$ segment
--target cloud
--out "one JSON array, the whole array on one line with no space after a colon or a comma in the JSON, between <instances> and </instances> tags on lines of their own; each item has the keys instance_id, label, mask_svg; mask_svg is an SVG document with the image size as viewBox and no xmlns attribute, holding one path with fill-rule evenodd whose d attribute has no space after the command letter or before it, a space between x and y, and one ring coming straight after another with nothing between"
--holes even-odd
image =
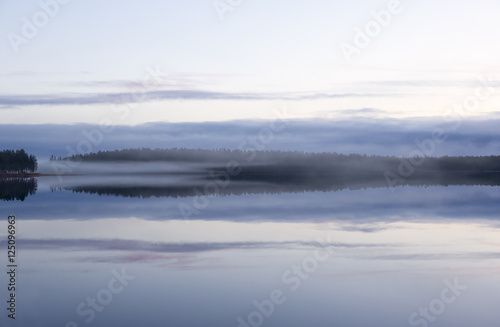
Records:
<instances>
[{"instance_id":1,"label":"cloud","mask_svg":"<svg viewBox=\"0 0 500 327\"><path fill-rule=\"evenodd\" d=\"M454 130L450 127L455 124L435 119L406 120L390 119L378 119L374 117L357 117L353 118L336 119L289 120L284 130L274 134L272 141L266 144L264 149L299 151L353 153L383 155L400 155L407 156L413 151L419 149L418 144L432 137L434 129L438 127L446 131L446 142L437 144L432 155L485 155L498 154L500 150L500 133L498 129L500 122L498 118L464 121L461 127ZM218 148L237 149L244 140L257 137L262 130L270 127L270 121L243 120L239 121L192 123L151 123L133 126L125 126L117 125L112 133L103 135L103 141L92 148L92 151L99 151L141 147L162 148L170 148L177 147L211 149ZM65 156L69 154L68 147L77 153L78 143L87 140L85 134L99 130L99 126L87 124L61 125L48 124L30 125L5 124L0 126L0 148L23 148L37 156L48 157L53 154L57 156ZM360 108L359 112L372 112L376 109Z\"/></svg>"},{"instance_id":2,"label":"cloud","mask_svg":"<svg viewBox=\"0 0 500 327\"><path fill-rule=\"evenodd\" d=\"M386 113L386 111L378 109L370 108L363 108L359 109L350 109L340 110L339 112L343 114L381 114Z\"/></svg>"},{"instance_id":3,"label":"cloud","mask_svg":"<svg viewBox=\"0 0 500 327\"><path fill-rule=\"evenodd\" d=\"M369 85L375 85L396 87L400 86L421 87L474 87L480 85L481 81L479 79L477 80L420 80L397 80L377 81L373 81L362 83ZM487 84L492 87L500 87L500 81L491 81Z\"/></svg>"},{"instance_id":4,"label":"cloud","mask_svg":"<svg viewBox=\"0 0 500 327\"><path fill-rule=\"evenodd\" d=\"M87 105L125 103L133 103L145 101L193 100L308 100L342 98L393 97L406 95L398 92L390 93L375 92L371 93L356 92L346 93L320 92L292 92L270 93L248 92L220 92L197 89L200 86L217 85L216 80L224 77L224 75L167 74L162 76L159 82L145 84L141 81L127 80L82 81L66 83L64 85L80 87L126 89L131 91L125 92L99 92L48 94L0 95L0 109L10 106L61 105ZM468 80L461 81L417 80L390 80L388 81L374 81L364 82L357 85L397 87L401 86L418 87L470 87L477 86L480 81ZM366 108L344 110L343 114L369 114L384 113L376 109ZM5 76L27 76L36 75L42 73L20 71L3 74ZM500 81L492 81L488 83L492 87L500 87Z\"/></svg>"},{"instance_id":5,"label":"cloud","mask_svg":"<svg viewBox=\"0 0 500 327\"><path fill-rule=\"evenodd\" d=\"M456 259L465 260L496 260L500 259L500 252L472 252L468 253L424 253L402 254L394 254L377 256L367 257L363 257L366 258L384 260L412 260L410 261L419 260L425 261L430 260L458 260Z\"/></svg>"},{"instance_id":6,"label":"cloud","mask_svg":"<svg viewBox=\"0 0 500 327\"><path fill-rule=\"evenodd\" d=\"M355 225L342 225L336 228L338 230L354 232L371 233L375 233L386 230L390 227L384 226L376 226L378 225L373 226L365 225L361 223L359 223ZM391 229L395 229L397 227L391 226Z\"/></svg>"},{"instance_id":7,"label":"cloud","mask_svg":"<svg viewBox=\"0 0 500 327\"><path fill-rule=\"evenodd\" d=\"M321 111L317 111L316 114L319 117L327 119L334 119L340 117L347 119L347 118L362 117L379 117L388 113L387 111L379 109L371 108L361 108L357 109L351 109L337 110Z\"/></svg>"},{"instance_id":8,"label":"cloud","mask_svg":"<svg viewBox=\"0 0 500 327\"><path fill-rule=\"evenodd\" d=\"M17 77L15 76L23 77L44 76L50 75L48 76L58 76L79 75L87 75L92 73L88 71L74 71L70 72L58 71L25 71L19 70L17 71L9 71L11 72L0 73L0 76L2 76Z\"/></svg>"},{"instance_id":9,"label":"cloud","mask_svg":"<svg viewBox=\"0 0 500 327\"><path fill-rule=\"evenodd\" d=\"M55 94L37 95L30 94L22 95L0 95L0 106L5 106L66 105L84 105L133 103L147 101L178 100L309 100L335 98L354 98L381 97L396 96L393 94L349 93L235 93L193 90L144 90L144 87L138 86L134 91L127 92L71 94L53 95Z\"/></svg>"},{"instance_id":10,"label":"cloud","mask_svg":"<svg viewBox=\"0 0 500 327\"><path fill-rule=\"evenodd\" d=\"M139 89L143 88L154 89L160 89L164 87L175 87L178 89L196 89L201 86L212 85L216 85L218 81L227 79L229 77L242 77L245 75L237 74L204 74L182 73L164 73L159 71L151 80L92 80L71 82L63 83L62 86L93 88L110 87L114 88Z\"/></svg>"}]
</instances>

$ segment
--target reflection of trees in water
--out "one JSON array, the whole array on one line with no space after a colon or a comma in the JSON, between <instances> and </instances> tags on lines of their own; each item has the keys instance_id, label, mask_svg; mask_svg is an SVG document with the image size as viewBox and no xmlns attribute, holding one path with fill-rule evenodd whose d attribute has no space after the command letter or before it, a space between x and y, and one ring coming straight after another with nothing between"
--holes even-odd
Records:
<instances>
[{"instance_id":1,"label":"reflection of trees in water","mask_svg":"<svg viewBox=\"0 0 500 327\"><path fill-rule=\"evenodd\" d=\"M17 200L24 201L27 196L31 195L35 195L37 188L37 182L35 178L9 178L7 179L0 179L0 199L4 201L12 201Z\"/></svg>"},{"instance_id":2,"label":"reflection of trees in water","mask_svg":"<svg viewBox=\"0 0 500 327\"><path fill-rule=\"evenodd\" d=\"M155 197L188 197L192 196L260 194L285 193L297 193L315 191L322 191L327 192L348 189L353 190L369 188L385 188L389 187L382 170L374 169L370 170L353 168L337 169L333 170L328 167L292 165L277 165L265 166L259 165L242 167L241 171L237 174L230 176L226 174L229 179L217 179L212 176L222 176L225 172L224 168L213 168L206 172L207 178L195 182L191 180L189 185L182 184L156 185L91 185L68 187L64 188L73 192L128 197L146 198ZM483 185L500 186L500 172L417 172L397 185L420 186Z\"/></svg>"}]
</instances>

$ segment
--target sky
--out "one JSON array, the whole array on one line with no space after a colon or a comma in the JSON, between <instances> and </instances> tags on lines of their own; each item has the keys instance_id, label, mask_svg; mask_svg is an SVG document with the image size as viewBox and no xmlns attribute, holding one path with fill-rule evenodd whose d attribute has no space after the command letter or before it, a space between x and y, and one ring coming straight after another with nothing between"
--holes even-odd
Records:
<instances>
[{"instance_id":1,"label":"sky","mask_svg":"<svg viewBox=\"0 0 500 327\"><path fill-rule=\"evenodd\" d=\"M500 66L497 62L500 52L496 36L500 26L497 15L500 4L494 0L462 1L369 0L349 1L318 0L313 2L287 0L263 1L194 0L188 1L103 1L51 0L14 2L2 0L0 6L0 94L1 124L57 124L61 125L78 123L97 124L109 120L118 125L138 125L147 123L214 122L240 120L273 119L275 107L287 107L290 119L357 119L360 110L371 108L370 118L387 119L442 118L451 110L466 106L467 117L488 119L500 109L498 86ZM115 117L126 108L128 113Z\"/></svg>"},{"instance_id":2,"label":"sky","mask_svg":"<svg viewBox=\"0 0 500 327\"><path fill-rule=\"evenodd\" d=\"M75 154L119 149L148 147L152 148L237 149L252 151L259 150L282 150L289 151L355 153L371 155L390 155L404 157L419 155L435 156L474 155L498 155L500 151L500 137L498 129L500 122L500 116L488 120L478 119L444 121L431 119L376 119L359 114L358 118L330 119L269 121L265 120L251 121L192 122L174 123L157 122L132 126L115 126L110 134L94 124L46 124L30 125L0 124L0 148L22 148L42 159L47 159L52 155L66 157ZM275 125L281 128L274 131L270 128ZM442 133L442 137L436 138L438 132ZM43 165L38 166L42 171Z\"/></svg>"}]
</instances>

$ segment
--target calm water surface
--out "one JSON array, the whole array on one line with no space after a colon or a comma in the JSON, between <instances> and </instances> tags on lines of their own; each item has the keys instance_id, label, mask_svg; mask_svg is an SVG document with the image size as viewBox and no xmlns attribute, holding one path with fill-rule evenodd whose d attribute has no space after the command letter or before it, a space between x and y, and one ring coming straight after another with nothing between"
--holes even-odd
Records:
<instances>
[{"instance_id":1,"label":"calm water surface","mask_svg":"<svg viewBox=\"0 0 500 327\"><path fill-rule=\"evenodd\" d=\"M7 214L17 215L18 261L17 320L8 320L4 309L0 321L2 326L376 326L498 326L500 289L500 188L487 186L448 186L383 188L321 192L285 193L252 191L248 194L215 196L206 198L183 196L124 197L116 194L73 192L72 187L85 185L144 186L144 179L114 177L114 181L101 178L66 177L63 182L51 177L39 178L37 192L22 201L2 202L2 247L6 249ZM7 277L4 273L0 290L3 299L7 297ZM154 185L158 178L153 176L145 185ZM6 255L1 255L1 265L7 267Z\"/></svg>"}]
</instances>

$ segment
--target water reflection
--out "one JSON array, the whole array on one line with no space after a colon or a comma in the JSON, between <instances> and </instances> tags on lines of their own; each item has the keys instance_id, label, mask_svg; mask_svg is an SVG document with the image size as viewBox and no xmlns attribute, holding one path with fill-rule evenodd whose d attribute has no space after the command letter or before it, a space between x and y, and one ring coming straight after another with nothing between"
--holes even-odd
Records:
<instances>
[{"instance_id":1,"label":"water reflection","mask_svg":"<svg viewBox=\"0 0 500 327\"><path fill-rule=\"evenodd\" d=\"M241 195L181 197L153 197L147 198L112 196L97 196L93 194L71 192L64 189L76 185L87 187L84 183L97 183L98 178L92 180L76 176L66 178L61 184L56 177L40 178L36 195L28 197L23 203L15 201L3 204L6 209L36 219L57 219L61 216L70 219L122 218L137 217L150 220L215 220L238 221L327 221L331 219L342 220L363 221L432 220L437 218L454 219L482 219L497 220L500 209L500 188L495 186L440 186L418 187L373 188L354 190L341 190L334 192L325 192L319 191L299 193L261 193ZM191 215L184 213L186 208L193 211ZM161 185L161 179L150 177ZM108 183L108 179L100 178L101 182ZM193 191L193 185L185 191ZM127 181L117 177L116 181ZM246 193L251 188L245 186Z\"/></svg>"},{"instance_id":2,"label":"water reflection","mask_svg":"<svg viewBox=\"0 0 500 327\"><path fill-rule=\"evenodd\" d=\"M194 188L202 193L207 182L214 181L195 174L116 175L66 176L61 183L56 177L38 178L38 191L22 201L9 201L2 204L2 210L18 216L20 262L19 315L13 325L4 315L0 316L0 326L85 326L93 311L92 326L135 325L164 326L223 326L246 327L273 292L279 290L284 300L274 306L272 314L262 316L261 326L413 326L408 322L412 314L430 306L446 286L445 280L467 287L437 314L431 313L434 320L425 320L430 327L496 326L498 319L497 299L500 292L500 189L495 178L476 178L472 183L454 178L451 186L444 180L391 188L346 184L326 185L286 180L270 182L240 179L231 181L217 196L195 194ZM106 298L114 270L132 277L122 291ZM181 206L190 206L198 211L186 219L180 210ZM97 303L102 310L94 310L86 301L100 298ZM0 264L7 265L7 256L0 256ZM6 220L0 222L0 230L6 231ZM7 298L7 289L2 288L0 296ZM5 236L0 246L6 248Z\"/></svg>"},{"instance_id":3,"label":"water reflection","mask_svg":"<svg viewBox=\"0 0 500 327\"><path fill-rule=\"evenodd\" d=\"M23 201L30 195L35 195L37 188L37 180L34 178L0 178L0 199L4 201Z\"/></svg>"},{"instance_id":4,"label":"water reflection","mask_svg":"<svg viewBox=\"0 0 500 327\"><path fill-rule=\"evenodd\" d=\"M326 192L346 190L357 190L369 188L384 188L396 186L470 186L477 185L500 186L500 173L496 168L495 157L461 158L427 158L422 166L407 172L402 170L396 157L337 156L332 154L315 154L317 158L312 160L303 154L295 153L285 154L292 157L287 160L274 158L281 153L260 157L258 162L251 164L241 164L233 160L223 164L218 160L195 162L124 162L78 163L71 173L81 176L61 176L58 182L52 184L52 190L67 190L80 193L117 196L131 198L212 196L258 194L298 193L319 191ZM33 180L11 179L0 182L1 199L12 200L23 200L37 189ZM51 166L47 163L42 163L42 170L47 171ZM60 161L55 165L64 165ZM232 152L222 153L228 155Z\"/></svg>"},{"instance_id":5,"label":"water reflection","mask_svg":"<svg viewBox=\"0 0 500 327\"><path fill-rule=\"evenodd\" d=\"M366 223L359 226L350 222L300 223L246 223L215 221L146 221L131 217L127 219L97 219L85 221L66 220L50 221L28 220L23 222L23 287L19 292L20 306L25 307L18 321L19 325L64 326L69 320L83 326L88 315L78 313L78 306L106 290L115 270L132 277L123 291L114 295L101 311L96 311L92 325L105 326L113 323L146 322L152 326L241 326L237 318L246 320L257 308L254 302L263 303L274 290L279 290L285 298L265 320L267 326L302 326L306 324L342 326L381 325L391 327L407 326L410 315L440 297L446 280L466 287L455 300L447 303L446 310L435 316L432 326L493 326L497 316L496 299L500 290L500 253L498 245L499 229L482 223L466 222L445 223L439 220L427 223L389 222Z\"/></svg>"},{"instance_id":6,"label":"water reflection","mask_svg":"<svg viewBox=\"0 0 500 327\"><path fill-rule=\"evenodd\" d=\"M94 184L90 181L82 179L73 181L73 185L55 188L59 190L63 189L79 193L143 198L158 197L172 197L213 196L257 194L299 193L317 191L327 192L345 190L357 190L369 188L389 188L388 183L380 175L374 176L343 176L310 178L302 176L298 176L274 174L267 176L239 174L235 181L225 180L197 179L192 177L183 181L173 182L162 176L131 176L127 175L110 177L102 177ZM408 179L400 184L407 186L418 186L422 187L437 186L468 186L477 185L500 186L500 173L485 173L469 174L451 173L446 175L429 173ZM162 185L161 180L166 180Z\"/></svg>"}]
</instances>

